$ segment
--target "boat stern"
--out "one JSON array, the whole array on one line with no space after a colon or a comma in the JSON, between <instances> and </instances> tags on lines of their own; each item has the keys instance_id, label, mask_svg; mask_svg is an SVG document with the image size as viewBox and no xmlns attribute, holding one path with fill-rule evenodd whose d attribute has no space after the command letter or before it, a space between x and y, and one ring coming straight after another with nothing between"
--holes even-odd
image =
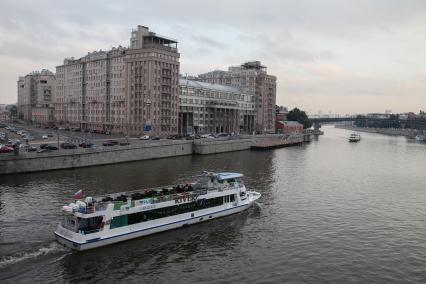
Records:
<instances>
[{"instance_id":1,"label":"boat stern","mask_svg":"<svg viewBox=\"0 0 426 284\"><path fill-rule=\"evenodd\" d=\"M70 248L74 250L82 250L81 243L83 240L80 238L83 237L79 234L74 233L69 230L68 230L60 225L59 224L54 232L56 240L62 245L66 247Z\"/></svg>"}]
</instances>

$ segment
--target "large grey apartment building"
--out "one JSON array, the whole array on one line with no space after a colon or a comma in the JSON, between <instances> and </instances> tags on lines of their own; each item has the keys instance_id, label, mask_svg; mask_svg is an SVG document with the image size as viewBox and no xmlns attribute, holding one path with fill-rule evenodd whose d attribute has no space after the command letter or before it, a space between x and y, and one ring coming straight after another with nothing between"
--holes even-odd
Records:
<instances>
[{"instance_id":1,"label":"large grey apartment building","mask_svg":"<svg viewBox=\"0 0 426 284\"><path fill-rule=\"evenodd\" d=\"M53 106L54 101L55 79L55 74L45 69L30 73L28 75L19 77L17 84L18 100L17 104L18 112L18 118L19 118L25 121L40 125L48 125L54 121Z\"/></svg>"},{"instance_id":2,"label":"large grey apartment building","mask_svg":"<svg viewBox=\"0 0 426 284\"><path fill-rule=\"evenodd\" d=\"M150 32L148 28L143 26L138 26L136 30L132 31L129 48L118 47L107 51L95 51L79 59L69 58L64 60L64 64L57 67L57 73L55 115L58 124L76 128L88 129L136 135L146 132L156 135L165 135L178 132L178 97L179 55L177 51L177 41Z\"/></svg>"},{"instance_id":3,"label":"large grey apartment building","mask_svg":"<svg viewBox=\"0 0 426 284\"><path fill-rule=\"evenodd\" d=\"M205 82L231 86L239 89L244 93L254 95L254 100L256 112L256 119L255 130L259 132L266 132L275 133L275 115L276 93L276 77L271 75L267 74L266 67L262 65L259 61L254 61L252 62L247 62L239 66L233 67L229 67L227 71L218 70L198 75L199 79Z\"/></svg>"}]
</instances>

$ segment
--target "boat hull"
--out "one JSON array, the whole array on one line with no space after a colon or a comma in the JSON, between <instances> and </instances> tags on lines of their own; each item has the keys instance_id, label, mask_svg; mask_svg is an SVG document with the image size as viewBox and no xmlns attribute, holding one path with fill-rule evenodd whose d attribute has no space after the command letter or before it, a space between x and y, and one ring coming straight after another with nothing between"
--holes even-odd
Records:
<instances>
[{"instance_id":1,"label":"boat hull","mask_svg":"<svg viewBox=\"0 0 426 284\"><path fill-rule=\"evenodd\" d=\"M260 193L251 193L256 195L247 203L207 214L197 215L197 211L186 214L190 217L182 220L138 230L114 236L111 236L103 238L95 238L82 243L77 242L70 239L63 235L59 227L55 232L56 240L61 244L72 249L80 251L92 249L104 246L145 236L195 224L238 213L247 209L260 197Z\"/></svg>"}]
</instances>

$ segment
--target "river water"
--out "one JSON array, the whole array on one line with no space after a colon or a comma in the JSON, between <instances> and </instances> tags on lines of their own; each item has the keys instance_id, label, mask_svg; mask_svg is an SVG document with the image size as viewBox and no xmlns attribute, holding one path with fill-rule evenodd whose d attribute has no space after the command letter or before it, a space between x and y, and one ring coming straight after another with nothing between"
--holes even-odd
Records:
<instances>
[{"instance_id":1,"label":"river water","mask_svg":"<svg viewBox=\"0 0 426 284\"><path fill-rule=\"evenodd\" d=\"M120 282L177 283L279 283L426 283L426 145L413 142L405 138L363 133L361 143L347 143L348 131L325 126L325 135L307 145L262 152L245 151L205 156L189 156L81 169L7 176L0 177L0 283ZM54 239L53 231L62 218L61 207L69 201L73 193L81 189L88 195L131 190L174 183L197 174L201 170L244 172L246 186L263 194L254 207L243 213L184 228L84 252L73 252L58 245Z\"/></svg>"}]
</instances>

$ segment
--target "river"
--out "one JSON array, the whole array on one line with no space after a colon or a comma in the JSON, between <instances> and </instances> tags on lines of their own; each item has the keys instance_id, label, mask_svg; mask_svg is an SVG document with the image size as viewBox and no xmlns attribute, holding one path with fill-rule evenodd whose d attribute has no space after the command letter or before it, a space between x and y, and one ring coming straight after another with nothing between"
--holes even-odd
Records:
<instances>
[{"instance_id":1,"label":"river","mask_svg":"<svg viewBox=\"0 0 426 284\"><path fill-rule=\"evenodd\" d=\"M203 156L188 156L105 166L0 177L0 283L73 283L90 282L115 283L119 282L178 283L284 283L426 283L426 146L406 139L369 133L361 133L362 139L360 143L348 143L349 131L324 126L325 134L316 141L300 146L261 152L245 151ZM131 190L174 183L195 175L202 170L243 172L247 189L259 191L263 195L256 205L243 213L180 229L133 240L85 252L73 252L58 245L54 239L53 231L62 218L61 207L70 201L73 193L81 189L88 195Z\"/></svg>"}]
</instances>

